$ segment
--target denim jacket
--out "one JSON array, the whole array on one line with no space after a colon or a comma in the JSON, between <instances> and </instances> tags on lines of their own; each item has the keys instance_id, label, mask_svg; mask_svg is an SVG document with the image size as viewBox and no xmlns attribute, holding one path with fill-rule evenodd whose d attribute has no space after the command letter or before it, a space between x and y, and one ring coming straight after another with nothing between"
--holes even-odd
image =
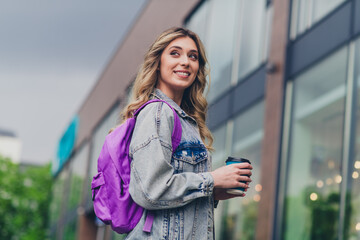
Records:
<instances>
[{"instance_id":1,"label":"denim jacket","mask_svg":"<svg viewBox=\"0 0 360 240\"><path fill-rule=\"evenodd\" d=\"M132 159L129 191L134 201L145 209L142 218L135 228L129 233L126 239L151 239L155 240L191 239L197 240L214 238L214 205L213 196L214 182L210 173L211 169L211 158L201 139L196 121L182 110L177 104L158 89L153 92L153 97L167 101L175 110L179 116L182 128L182 135L180 143L176 151L172 154L171 138L174 122L174 116L172 111L166 104L159 102L149 104L138 115L130 146L130 155ZM147 233L143 231L147 211L153 211L155 216L151 232Z\"/></svg>"}]
</instances>

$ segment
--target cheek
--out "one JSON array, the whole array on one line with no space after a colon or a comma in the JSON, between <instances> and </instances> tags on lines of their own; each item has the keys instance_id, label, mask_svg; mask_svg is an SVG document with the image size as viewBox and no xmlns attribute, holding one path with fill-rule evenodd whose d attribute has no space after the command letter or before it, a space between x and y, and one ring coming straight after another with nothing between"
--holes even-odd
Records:
<instances>
[{"instance_id":1,"label":"cheek","mask_svg":"<svg viewBox=\"0 0 360 240\"><path fill-rule=\"evenodd\" d=\"M168 73L172 72L174 68L176 65L172 59L165 59L160 65L160 71L165 74Z\"/></svg>"},{"instance_id":2,"label":"cheek","mask_svg":"<svg viewBox=\"0 0 360 240\"><path fill-rule=\"evenodd\" d=\"M161 77L166 78L168 78L171 74L172 73L171 69L167 68L169 67L163 66L160 68L160 73Z\"/></svg>"}]
</instances>

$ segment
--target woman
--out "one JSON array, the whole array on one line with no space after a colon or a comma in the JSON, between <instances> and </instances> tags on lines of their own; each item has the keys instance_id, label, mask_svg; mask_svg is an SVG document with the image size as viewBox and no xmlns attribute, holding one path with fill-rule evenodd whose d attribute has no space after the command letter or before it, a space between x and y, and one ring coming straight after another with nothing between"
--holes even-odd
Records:
<instances>
[{"instance_id":1,"label":"woman","mask_svg":"<svg viewBox=\"0 0 360 240\"><path fill-rule=\"evenodd\" d=\"M123 114L124 119L131 117L134 111L150 99L155 98L165 100L174 108L180 119L182 130L181 142L176 151L172 153L171 136L174 124L174 116L170 107L161 102L152 103L146 106L138 115L130 146L130 156L132 157L131 176L129 191L134 201L146 210L137 226L129 233L127 239L214 239L214 219L213 215L214 201L228 199L237 196L226 193L227 188L241 187L248 188L252 166L246 163L234 164L211 171L211 160L209 152L213 140L210 132L205 123L207 107L207 102L203 95L206 86L207 64L204 47L199 38L195 33L183 28L171 28L160 35L150 48L145 56L144 63L140 69L133 88L133 101L128 105ZM147 212L151 210L155 215L151 233L142 232Z\"/></svg>"}]
</instances>

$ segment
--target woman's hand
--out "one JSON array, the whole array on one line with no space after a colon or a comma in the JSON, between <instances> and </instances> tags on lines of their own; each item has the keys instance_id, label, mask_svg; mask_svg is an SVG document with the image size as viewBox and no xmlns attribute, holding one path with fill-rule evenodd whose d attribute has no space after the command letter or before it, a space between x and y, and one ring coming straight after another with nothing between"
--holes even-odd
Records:
<instances>
[{"instance_id":1,"label":"woman's hand","mask_svg":"<svg viewBox=\"0 0 360 240\"><path fill-rule=\"evenodd\" d=\"M251 164L247 163L237 163L221 167L209 173L213 176L214 182L214 188L221 188L225 189L232 188L236 188L241 187L247 189L248 185L251 181L250 177L252 174L251 172L252 168ZM246 183L242 183L241 181L245 182Z\"/></svg>"},{"instance_id":2,"label":"woman's hand","mask_svg":"<svg viewBox=\"0 0 360 240\"><path fill-rule=\"evenodd\" d=\"M215 188L214 191L214 200L225 200L237 197L244 197L245 195L246 194L244 193L241 195L236 195L227 193L227 191L228 189L219 188ZM247 189L245 189L245 191L246 193Z\"/></svg>"}]
</instances>

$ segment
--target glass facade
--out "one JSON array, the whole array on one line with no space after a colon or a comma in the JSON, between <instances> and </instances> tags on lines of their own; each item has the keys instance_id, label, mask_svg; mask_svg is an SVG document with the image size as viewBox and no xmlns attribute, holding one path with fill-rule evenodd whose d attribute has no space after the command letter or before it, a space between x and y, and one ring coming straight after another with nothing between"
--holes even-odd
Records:
<instances>
[{"instance_id":1,"label":"glass facade","mask_svg":"<svg viewBox=\"0 0 360 240\"><path fill-rule=\"evenodd\" d=\"M261 167L261 154L263 135L264 106L263 101L261 101L250 108L233 119L232 143L231 156L248 158L251 161L253 168L252 182L244 198L236 198L224 201L222 225L222 230L221 228L219 239L239 239L250 240L255 239L256 227L258 212L258 204L260 200L260 195L262 188L260 183Z\"/></svg>"},{"instance_id":2,"label":"glass facade","mask_svg":"<svg viewBox=\"0 0 360 240\"><path fill-rule=\"evenodd\" d=\"M65 205L66 209L64 212L64 226L63 239L75 239L77 233L78 209L81 203L84 189L84 182L86 173L86 169L85 167L88 160L89 148L89 144L86 143L76 152L70 160L69 171L69 179L68 183L64 186L68 189L67 199L65 201L68 203Z\"/></svg>"},{"instance_id":3,"label":"glass facade","mask_svg":"<svg viewBox=\"0 0 360 240\"><path fill-rule=\"evenodd\" d=\"M201 4L200 8L196 11L196 14L193 14L187 23L187 28L191 29L191 30L196 32L199 36L202 42L206 45L207 39L206 33L207 31L206 30L208 26L207 22L208 20L209 4L210 6L209 1L206 1Z\"/></svg>"},{"instance_id":4,"label":"glass facade","mask_svg":"<svg viewBox=\"0 0 360 240\"><path fill-rule=\"evenodd\" d=\"M340 50L294 79L293 100L291 131L288 160L288 169L286 183L284 218L283 239L336 239L338 235L340 194L340 185L342 181L341 168L342 162L344 117L347 68L347 60L348 52L346 46Z\"/></svg>"},{"instance_id":5,"label":"glass facade","mask_svg":"<svg viewBox=\"0 0 360 240\"><path fill-rule=\"evenodd\" d=\"M213 147L215 150L212 154L212 159L213 169L219 168L220 167L224 165L224 161L226 160L228 152L227 149L227 143L226 145L227 139L227 126L228 125L224 124L223 125L219 127L214 131L212 133L214 140Z\"/></svg>"},{"instance_id":6,"label":"glass facade","mask_svg":"<svg viewBox=\"0 0 360 240\"><path fill-rule=\"evenodd\" d=\"M351 162L350 160L349 173L348 171L350 182L350 193L348 194L349 200L349 206L345 209L347 210L348 218L350 219L349 223L345 227L345 232L346 236L350 239L360 239L360 208L359 210L360 202L360 177L359 179L360 171L360 117L359 113L360 107L360 40L357 40L355 54L355 67L354 76L355 86L357 86L356 103L356 131L354 131L355 137L355 153Z\"/></svg>"},{"instance_id":7,"label":"glass facade","mask_svg":"<svg viewBox=\"0 0 360 240\"><path fill-rule=\"evenodd\" d=\"M72 240L76 239L77 233L77 218L72 218L72 220L67 223L64 228L63 238L61 239L66 240Z\"/></svg>"},{"instance_id":8,"label":"glass facade","mask_svg":"<svg viewBox=\"0 0 360 240\"><path fill-rule=\"evenodd\" d=\"M238 11L238 1L234 0L229 0L225 2L221 0L213 0L211 3L210 14L211 18L207 19L209 24L208 29L206 47L211 69L211 85L209 95L209 101L213 100L230 87L231 82L232 66L234 50L236 16Z\"/></svg>"},{"instance_id":9,"label":"glass facade","mask_svg":"<svg viewBox=\"0 0 360 240\"><path fill-rule=\"evenodd\" d=\"M241 79L243 78L263 62L267 56L267 44L269 41L269 32L267 28L271 27L266 22L270 22L267 16L272 14L271 8L266 8L266 0L258 0L256 1L240 1L240 10L239 8L241 14L237 14L240 18L237 23L238 35L238 39L237 41L239 45L238 62L238 74L237 79Z\"/></svg>"},{"instance_id":10,"label":"glass facade","mask_svg":"<svg viewBox=\"0 0 360 240\"><path fill-rule=\"evenodd\" d=\"M212 152L212 166L213 170L222 166L223 166L229 152L227 148L228 145L227 140L227 129L228 124L223 124L216 129L212 133L214 139L213 148L216 150ZM220 201L218 204L217 209L216 207L214 213L215 229L216 239L220 239L220 234L222 226L223 217L224 201Z\"/></svg>"},{"instance_id":11,"label":"glass facade","mask_svg":"<svg viewBox=\"0 0 360 240\"><path fill-rule=\"evenodd\" d=\"M302 33L324 17L333 10L347 0L292 0L292 21L291 38L294 39L298 35Z\"/></svg>"},{"instance_id":12,"label":"glass facade","mask_svg":"<svg viewBox=\"0 0 360 240\"><path fill-rule=\"evenodd\" d=\"M243 79L267 59L272 13L272 6L267 4L267 0L251 1L244 1L232 0L228 1L214 0L209 0L203 2L187 22L187 27L200 35L206 47L211 69L211 85L208 100L210 104L227 91L230 87ZM217 127L213 132L215 150L212 155L213 169L223 166L228 155L249 158L256 169L260 170L261 146L263 135L263 117L264 105L261 101L236 117ZM256 226L261 187L260 182L260 171L256 171L253 176L252 186L244 199L238 198L226 201L221 201L215 211L215 229L216 239L255 239Z\"/></svg>"},{"instance_id":13,"label":"glass facade","mask_svg":"<svg viewBox=\"0 0 360 240\"><path fill-rule=\"evenodd\" d=\"M214 0L204 1L204 2L195 13L190 18L187 23L188 28L199 34L204 43L207 50L211 71L211 85L208 97L208 101L211 103L222 94L228 90L232 85L258 67L267 57L271 18L271 7L267 7L266 0L250 1L227 0L229 1Z\"/></svg>"},{"instance_id":14,"label":"glass facade","mask_svg":"<svg viewBox=\"0 0 360 240\"><path fill-rule=\"evenodd\" d=\"M69 171L67 166L65 166L59 174L55 180L53 184L52 196L52 200L50 206L50 221L51 231L50 236L51 234L52 239L55 239L57 226L62 214L62 207L64 203L65 189L69 174Z\"/></svg>"},{"instance_id":15,"label":"glass facade","mask_svg":"<svg viewBox=\"0 0 360 240\"><path fill-rule=\"evenodd\" d=\"M86 173L86 169L85 167L87 163L89 154L89 145L87 142L84 146L79 149L79 150L72 159L70 169L71 167L70 187L68 205L67 204L68 211L76 211L77 207L81 204L82 198L83 186L85 178Z\"/></svg>"}]
</instances>

